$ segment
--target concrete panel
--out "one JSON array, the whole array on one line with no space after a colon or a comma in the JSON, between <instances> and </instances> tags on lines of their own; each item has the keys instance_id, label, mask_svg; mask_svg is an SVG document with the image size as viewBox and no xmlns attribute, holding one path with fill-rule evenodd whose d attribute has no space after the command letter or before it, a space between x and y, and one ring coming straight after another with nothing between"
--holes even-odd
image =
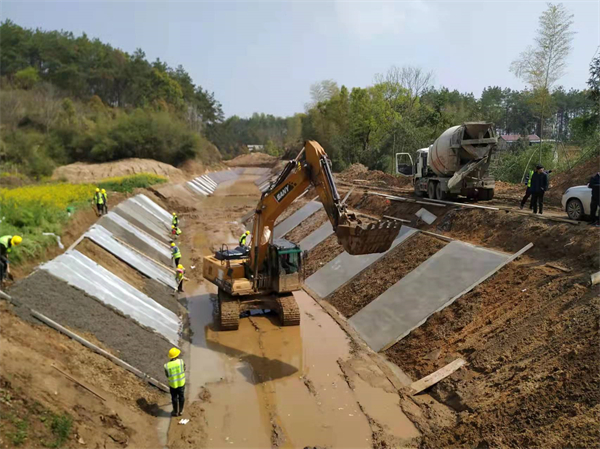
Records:
<instances>
[{"instance_id":1,"label":"concrete panel","mask_svg":"<svg viewBox=\"0 0 600 449\"><path fill-rule=\"evenodd\" d=\"M202 175L199 179L206 182L206 183L210 185L214 188L216 188L217 184L209 177L205 175Z\"/></svg>"},{"instance_id":2,"label":"concrete panel","mask_svg":"<svg viewBox=\"0 0 600 449\"><path fill-rule=\"evenodd\" d=\"M171 213L161 207L145 195L143 194L139 194L128 200L129 201L138 202L142 204L156 216L164 221L167 225L171 225L172 219Z\"/></svg>"},{"instance_id":3,"label":"concrete panel","mask_svg":"<svg viewBox=\"0 0 600 449\"><path fill-rule=\"evenodd\" d=\"M171 224L165 224L164 221L151 214L148 210L142 207L138 203L127 201L125 201L118 206L118 208L126 212L137 219L138 221L143 223L142 230L151 229L156 233L166 234L166 235L170 234Z\"/></svg>"},{"instance_id":4,"label":"concrete panel","mask_svg":"<svg viewBox=\"0 0 600 449\"><path fill-rule=\"evenodd\" d=\"M153 259L157 260L166 265L171 265L171 253L169 247L133 226L126 220L113 212L109 212L98 221L98 224L109 230L113 235Z\"/></svg>"},{"instance_id":5,"label":"concrete panel","mask_svg":"<svg viewBox=\"0 0 600 449\"><path fill-rule=\"evenodd\" d=\"M274 227L273 234L273 238L276 239L281 238L307 218L323 207L321 202L311 201L305 205L290 216Z\"/></svg>"},{"instance_id":6,"label":"concrete panel","mask_svg":"<svg viewBox=\"0 0 600 449\"><path fill-rule=\"evenodd\" d=\"M111 209L111 212L114 212L122 217L133 225L160 241L166 244L171 240L165 227L159 227L143 217L133 213L131 209L125 206L125 202Z\"/></svg>"},{"instance_id":7,"label":"concrete panel","mask_svg":"<svg viewBox=\"0 0 600 449\"><path fill-rule=\"evenodd\" d=\"M362 271L385 255L388 252L418 231L417 230L406 226L402 226L397 237L393 242L389 250L383 253L379 253L355 256L351 255L346 252L342 253L319 270L311 275L305 282L307 287L321 298L325 298Z\"/></svg>"},{"instance_id":8,"label":"concrete panel","mask_svg":"<svg viewBox=\"0 0 600 449\"><path fill-rule=\"evenodd\" d=\"M177 288L177 284L171 271L134 251L116 240L108 230L99 225L93 225L84 235L91 240L126 263L145 275L160 282L173 289Z\"/></svg>"},{"instance_id":9,"label":"concrete panel","mask_svg":"<svg viewBox=\"0 0 600 449\"><path fill-rule=\"evenodd\" d=\"M352 317L349 322L373 350L378 351L387 345L403 338L426 321L430 315L450 305L450 300L507 260L509 255L488 250L458 241L453 241L403 278Z\"/></svg>"},{"instance_id":10,"label":"concrete panel","mask_svg":"<svg viewBox=\"0 0 600 449\"><path fill-rule=\"evenodd\" d=\"M203 179L200 177L193 179L193 182L204 190L206 190L209 194L213 192L214 191L216 187L214 185L210 184L205 180L207 179Z\"/></svg>"},{"instance_id":11,"label":"concrete panel","mask_svg":"<svg viewBox=\"0 0 600 449\"><path fill-rule=\"evenodd\" d=\"M177 315L173 313L90 259L77 251L73 250L67 252L40 267L71 285L80 289L107 305L130 317L141 325L151 328L163 336L174 345L178 345L181 322Z\"/></svg>"},{"instance_id":12,"label":"concrete panel","mask_svg":"<svg viewBox=\"0 0 600 449\"><path fill-rule=\"evenodd\" d=\"M196 179L189 181L193 184L205 195L207 196L211 194L213 190L205 185L201 183Z\"/></svg>"},{"instance_id":13,"label":"concrete panel","mask_svg":"<svg viewBox=\"0 0 600 449\"><path fill-rule=\"evenodd\" d=\"M185 184L195 193L203 196L207 196L207 193L205 192L192 182L190 181L189 181Z\"/></svg>"},{"instance_id":14,"label":"concrete panel","mask_svg":"<svg viewBox=\"0 0 600 449\"><path fill-rule=\"evenodd\" d=\"M300 248L303 250L309 251L328 237L333 234L333 228L328 219L324 224L310 234L301 241L299 243Z\"/></svg>"}]
</instances>

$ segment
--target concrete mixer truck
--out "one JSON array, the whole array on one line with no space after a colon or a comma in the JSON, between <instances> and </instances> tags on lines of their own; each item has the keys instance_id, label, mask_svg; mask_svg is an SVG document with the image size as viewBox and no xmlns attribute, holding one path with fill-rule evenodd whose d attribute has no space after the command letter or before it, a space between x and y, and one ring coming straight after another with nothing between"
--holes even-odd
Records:
<instances>
[{"instance_id":1,"label":"concrete mixer truck","mask_svg":"<svg viewBox=\"0 0 600 449\"><path fill-rule=\"evenodd\" d=\"M398 175L412 177L415 194L419 196L427 196L432 199L446 200L455 198L460 195L479 200L491 200L494 195L495 180L489 174L489 166L492 154L497 146L498 140L493 123L481 122L469 122L449 128L440 135L430 147L417 150L415 161L410 153L396 153L396 171Z\"/></svg>"}]
</instances>

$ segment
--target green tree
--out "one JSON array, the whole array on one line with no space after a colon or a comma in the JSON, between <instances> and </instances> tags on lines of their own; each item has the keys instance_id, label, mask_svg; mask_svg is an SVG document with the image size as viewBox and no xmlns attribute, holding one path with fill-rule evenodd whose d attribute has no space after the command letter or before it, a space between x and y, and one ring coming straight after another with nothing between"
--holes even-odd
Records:
<instances>
[{"instance_id":1,"label":"green tree","mask_svg":"<svg viewBox=\"0 0 600 449\"><path fill-rule=\"evenodd\" d=\"M41 80L40 79L37 69L30 66L26 68L18 71L14 75L15 84L19 87L23 89L30 89Z\"/></svg>"}]
</instances>

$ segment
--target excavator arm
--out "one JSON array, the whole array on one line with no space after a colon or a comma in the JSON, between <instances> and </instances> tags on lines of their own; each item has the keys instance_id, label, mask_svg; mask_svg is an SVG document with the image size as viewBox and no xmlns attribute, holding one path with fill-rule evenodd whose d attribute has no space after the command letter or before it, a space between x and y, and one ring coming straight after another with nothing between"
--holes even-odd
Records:
<instances>
[{"instance_id":1,"label":"excavator arm","mask_svg":"<svg viewBox=\"0 0 600 449\"><path fill-rule=\"evenodd\" d=\"M304 148L294 160L289 161L275 182L262 196L255 211L253 229L253 239L249 263L254 274L259 272L265 260L275 221L291 204L313 184L340 244L349 254L356 255L383 252L388 250L399 232L400 224L395 221L382 221L363 226L354 214L348 212L340 200L325 150L315 141L307 141Z\"/></svg>"}]
</instances>

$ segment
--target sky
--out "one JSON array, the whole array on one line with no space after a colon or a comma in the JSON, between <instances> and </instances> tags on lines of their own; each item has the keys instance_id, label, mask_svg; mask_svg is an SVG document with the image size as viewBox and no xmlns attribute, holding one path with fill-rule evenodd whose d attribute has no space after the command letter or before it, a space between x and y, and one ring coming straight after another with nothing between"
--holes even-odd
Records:
<instances>
[{"instance_id":1,"label":"sky","mask_svg":"<svg viewBox=\"0 0 600 449\"><path fill-rule=\"evenodd\" d=\"M284 116L303 111L308 102L310 85L325 79L333 79L348 87L365 87L372 84L377 73L384 73L392 66L412 65L434 72L434 85L479 95L487 85L520 89L525 86L509 70L510 63L534 40L539 15L546 7L545 1L374 1L317 1L297 0L265 1L81 1L43 2L3 0L0 6L2 20L9 19L24 27L71 31L77 35L85 33L130 53L137 48L143 49L150 61L159 58L173 67L182 65L197 84L212 92L222 104L226 116L236 115L246 117L255 112ZM600 1L566 1L562 2L573 15L575 35L566 73L558 82L566 88L584 89L589 75L589 64L600 44Z\"/></svg>"}]
</instances>

